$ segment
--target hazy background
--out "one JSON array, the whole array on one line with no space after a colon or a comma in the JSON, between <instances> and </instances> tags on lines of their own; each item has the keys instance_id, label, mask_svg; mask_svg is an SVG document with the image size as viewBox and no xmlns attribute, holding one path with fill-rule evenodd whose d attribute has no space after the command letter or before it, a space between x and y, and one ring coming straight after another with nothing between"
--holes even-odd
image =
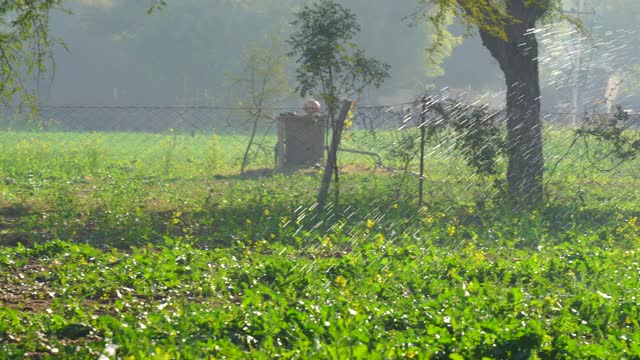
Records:
<instances>
[{"instance_id":1,"label":"hazy background","mask_svg":"<svg viewBox=\"0 0 640 360\"><path fill-rule=\"evenodd\" d=\"M284 0L174 0L162 11L147 15L148 2L127 0L70 0L66 6L73 14L53 13L51 34L64 40L69 50L58 47L55 51L55 74L40 81L39 93L44 104L57 105L226 105L236 102L231 89L231 78L242 72L247 48L274 34L285 42L290 32L292 16L306 1ZM432 35L425 21L411 16L419 9L414 1L364 0L342 0L341 4L357 13L362 30L356 42L371 55L392 65L391 77L380 89L368 91L360 102L374 105L389 104L411 100L425 91L447 88L452 96L473 98L486 93L485 101L500 105L504 85L501 72L477 36L464 40L442 64L441 70L427 61L426 48ZM603 98L612 77L625 79L617 100L632 108L640 107L635 96L640 70L640 40L636 34L640 20L640 2L636 0L584 1L581 10L588 36L580 37L569 25L557 22L540 31L543 95L543 110L548 111L570 111L570 94L573 87L579 88L582 109ZM576 1L566 1L565 8L569 11L579 5ZM574 67L578 49L581 61L578 73ZM464 28L454 24L451 31L462 35ZM288 68L293 75L293 58ZM294 77L290 76L291 87L295 87Z\"/></svg>"}]
</instances>

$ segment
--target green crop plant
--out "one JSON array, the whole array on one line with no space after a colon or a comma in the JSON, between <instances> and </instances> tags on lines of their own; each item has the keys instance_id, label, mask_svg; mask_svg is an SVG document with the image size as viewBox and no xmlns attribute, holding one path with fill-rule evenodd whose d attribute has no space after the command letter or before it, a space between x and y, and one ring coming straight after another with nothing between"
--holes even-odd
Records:
<instances>
[{"instance_id":1,"label":"green crop plant","mask_svg":"<svg viewBox=\"0 0 640 360\"><path fill-rule=\"evenodd\" d=\"M383 195L397 185L397 178L385 171L368 172L367 159L345 156L341 161L358 165L361 170L342 174L344 184L356 184L343 190L342 207L347 210L321 218L313 208L320 172L312 169L256 176L235 176L234 138L225 135L195 136L176 135L176 145L160 146L160 140L172 140L167 134L107 134L7 132L2 135L7 152L0 153L0 357L15 358L33 357L94 359L115 349L116 357L126 359L161 358L451 358L640 358L640 315L638 311L640 220L636 158L604 175L581 167L589 161L578 156L560 163L547 189L551 201L534 211L515 212L495 201L479 206L470 188L481 179L467 177L471 170L454 147L450 157L426 156L428 196L421 211L415 208L415 191L404 186L399 197ZM547 156L556 160L570 146L571 131L546 131ZM175 151L169 174L163 171L166 150ZM96 149L97 160L94 164L86 153L72 149ZM393 139L393 132L378 131L377 140ZM393 163L387 147L379 146L384 158ZM448 162L459 162L453 172ZM64 162L77 164L66 169Z\"/></svg>"}]
</instances>

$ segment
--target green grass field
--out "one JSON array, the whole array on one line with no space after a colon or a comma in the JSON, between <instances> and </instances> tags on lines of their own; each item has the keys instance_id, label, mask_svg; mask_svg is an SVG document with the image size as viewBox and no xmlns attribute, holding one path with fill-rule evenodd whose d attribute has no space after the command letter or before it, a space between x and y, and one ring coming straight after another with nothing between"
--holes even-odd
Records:
<instances>
[{"instance_id":1,"label":"green grass field","mask_svg":"<svg viewBox=\"0 0 640 360\"><path fill-rule=\"evenodd\" d=\"M426 207L417 208L417 177L374 167L373 159L344 153L340 206L327 214L318 213L313 205L321 174L318 169L272 172L274 139L260 139L264 149L253 156L247 176L238 175L246 138L240 135L2 132L0 140L0 358L59 358L188 359L216 358L383 359L391 358L438 359L574 359L640 358L640 174L637 159L605 174L592 169L579 151L558 165L547 187L548 204L534 211L515 213L502 204L489 180L473 177L449 142L430 144L425 185ZM397 133L379 133L375 139L356 132L345 146L380 152L387 166L399 170L403 164L388 151ZM566 131L549 131L545 134L547 163L550 168L572 140ZM416 171L415 158L408 169Z\"/></svg>"}]
</instances>

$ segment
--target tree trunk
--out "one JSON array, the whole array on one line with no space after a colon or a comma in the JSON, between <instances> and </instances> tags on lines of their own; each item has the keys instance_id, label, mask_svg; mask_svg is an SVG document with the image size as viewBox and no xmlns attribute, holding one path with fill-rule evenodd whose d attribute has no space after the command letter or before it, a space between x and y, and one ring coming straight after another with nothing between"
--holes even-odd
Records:
<instances>
[{"instance_id":1,"label":"tree trunk","mask_svg":"<svg viewBox=\"0 0 640 360\"><path fill-rule=\"evenodd\" d=\"M260 114L256 114L255 117L254 124L253 122L252 130L249 141L245 150L241 166L241 175L245 175L245 170L248 163L248 160L251 147L255 138L259 120L260 120Z\"/></svg>"},{"instance_id":2,"label":"tree trunk","mask_svg":"<svg viewBox=\"0 0 640 360\"><path fill-rule=\"evenodd\" d=\"M338 174L337 157L337 152L341 141L342 131L344 127L344 122L352 106L353 102L349 100L344 100L340 109L340 112L338 116L335 120L335 124L332 128L332 134L331 143L328 152L328 158L325 166L320 188L318 195L318 208L322 211L325 207L332 176ZM336 175L336 204L339 196L338 182L337 184L338 178Z\"/></svg>"},{"instance_id":3,"label":"tree trunk","mask_svg":"<svg viewBox=\"0 0 640 360\"><path fill-rule=\"evenodd\" d=\"M535 205L543 200L543 175L544 165L542 137L542 125L540 117L540 91L538 61L538 43L533 29L538 16L528 9L523 0L511 0L508 13L518 21L505 26L507 41L480 29L480 34L484 45L498 62L504 74L507 88L506 110L507 120L507 148L508 162L507 179L509 195L516 205L521 206Z\"/></svg>"},{"instance_id":4,"label":"tree trunk","mask_svg":"<svg viewBox=\"0 0 640 360\"><path fill-rule=\"evenodd\" d=\"M526 56L514 56L509 64L512 68L504 72L507 85L507 146L508 162L507 179L510 197L517 202L524 203L540 203L543 198L543 175L544 165L542 135L542 125L540 117L540 92L537 61L533 61Z\"/></svg>"}]
</instances>

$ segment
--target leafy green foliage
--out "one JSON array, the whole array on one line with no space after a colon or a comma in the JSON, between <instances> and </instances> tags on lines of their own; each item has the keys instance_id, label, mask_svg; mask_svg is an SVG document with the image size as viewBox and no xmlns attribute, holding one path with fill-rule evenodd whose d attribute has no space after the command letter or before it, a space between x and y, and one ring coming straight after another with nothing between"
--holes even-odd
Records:
<instances>
[{"instance_id":1,"label":"leafy green foliage","mask_svg":"<svg viewBox=\"0 0 640 360\"><path fill-rule=\"evenodd\" d=\"M590 233L580 236L581 244L541 242L539 249L514 249L507 233L475 240L440 245L406 235L390 240L376 223L368 230L376 236L346 253L340 250L352 240L349 234L334 234L311 250L264 243L211 250L197 249L187 243L168 239L165 244L136 247L128 251L99 251L90 246L57 241L31 247L6 248L0 251L3 306L0 310L1 350L11 357L37 354L72 355L77 358L93 358L110 344L116 344L119 358L226 356L230 357L385 358L481 358L544 357L598 358L622 355L638 356L638 313L635 300L638 277L625 274L638 272L638 252L595 246L599 237ZM434 212L421 219L430 226L433 239L457 238L475 226L457 224L455 232L438 230L450 226L454 219ZM531 222L533 215L516 221ZM496 232L503 223L489 227Z\"/></svg>"},{"instance_id":2,"label":"leafy green foliage","mask_svg":"<svg viewBox=\"0 0 640 360\"><path fill-rule=\"evenodd\" d=\"M288 41L292 49L288 56L297 57L296 76L299 84L298 90L303 97L312 94L320 97L326 105L329 119L327 129L331 128L331 139L327 154L327 162L318 197L319 207L324 208L332 176L335 184L335 204L339 202L339 173L337 153L342 136L342 132L349 109L348 98L357 94L370 85L379 87L388 75L389 65L369 57L350 40L356 35L360 28L353 13L332 0L319 0L306 6L296 14L296 20L291 24L298 28L290 37ZM337 119L337 115L344 118ZM339 106L347 108L338 109ZM341 101L346 102L339 105Z\"/></svg>"},{"instance_id":3,"label":"leafy green foliage","mask_svg":"<svg viewBox=\"0 0 640 360\"><path fill-rule=\"evenodd\" d=\"M569 20L572 20L562 13L559 0L502 0L498 1L484 0L477 1L471 0L419 0L419 2L428 8L435 7L435 11L428 11L424 13L426 20L434 24L438 33L446 32L450 15L459 18L466 27L468 31L467 35L471 35L474 28L487 32L494 36L507 41L508 37L505 27L519 23L523 18L537 20L546 17L559 16ZM436 37L433 49L437 49L440 38Z\"/></svg>"},{"instance_id":4,"label":"leafy green foliage","mask_svg":"<svg viewBox=\"0 0 640 360\"><path fill-rule=\"evenodd\" d=\"M429 180L427 187L435 194L418 213L409 191L402 194L404 201L380 196L397 184L386 174L345 174L352 186L343 200L351 209L320 225L310 209L319 174L306 172L242 178L230 171L238 165L227 156L233 143L229 138L200 135L103 134L93 139L87 134L6 132L0 157L0 303L0 353L7 357L68 357L94 359L114 349L122 359L171 358L418 358L611 358L640 356L637 289L640 285L640 233L638 179L623 173L597 178L603 185L586 187L594 178L579 179L571 169L561 168L563 182L549 190L567 199L579 187L586 188L585 201L559 200L537 211L516 213L492 203L480 209L469 194L468 169L449 174L442 159L428 157ZM550 133L549 143L564 144L571 133ZM173 151L168 175L160 154ZM464 165L463 157L452 147L452 158L445 161ZM205 167L213 160L217 178ZM550 157L563 151L551 146ZM378 140L393 135L379 131ZM176 141L165 148L161 139ZM131 154L145 154L132 162ZM451 146L434 140L433 146ZM638 168L634 161L623 165Z\"/></svg>"},{"instance_id":5,"label":"leafy green foliage","mask_svg":"<svg viewBox=\"0 0 640 360\"><path fill-rule=\"evenodd\" d=\"M456 119L453 124L454 130L460 134L460 142L456 145L464 155L468 165L479 175L496 175L498 172L498 157L502 154L504 146L504 133L497 120L499 114L493 113L485 106L474 106L470 108L457 109L454 108L453 112Z\"/></svg>"},{"instance_id":6,"label":"leafy green foliage","mask_svg":"<svg viewBox=\"0 0 640 360\"><path fill-rule=\"evenodd\" d=\"M453 131L454 145L462 154L468 166L473 170L475 175L488 176L496 176L499 172L498 162L504 151L504 129L499 121L499 113L491 112L487 106L481 105L468 105L452 99L441 102L436 102L432 99L428 101L428 111L436 114L441 117L435 121L428 122L425 126L429 137L433 138L447 131Z\"/></svg>"},{"instance_id":7,"label":"leafy green foliage","mask_svg":"<svg viewBox=\"0 0 640 360\"><path fill-rule=\"evenodd\" d=\"M36 100L32 92L28 87L31 78L25 80L24 75L29 77L33 76L38 77L47 67L51 55L50 48L54 42L49 36L48 28L50 11L60 10L63 0L34 0L30 1L4 1L0 6L0 101L7 102L17 100L32 106L35 105Z\"/></svg>"},{"instance_id":8,"label":"leafy green foliage","mask_svg":"<svg viewBox=\"0 0 640 360\"><path fill-rule=\"evenodd\" d=\"M296 14L296 20L291 24L298 29L290 36L288 42L292 49L288 56L297 57L296 78L299 84L298 90L302 96L313 95L321 97L327 105L331 114L336 112L340 98L352 96L363 90L367 86L372 85L379 87L388 76L389 66L381 61L369 57L351 41L360 29L355 15L349 10L332 0L319 0L305 7Z\"/></svg>"},{"instance_id":9,"label":"leafy green foliage","mask_svg":"<svg viewBox=\"0 0 640 360\"><path fill-rule=\"evenodd\" d=\"M167 4L165 0L152 0L152 1L147 11L148 14L152 14L155 11L159 10L165 7L166 5Z\"/></svg>"},{"instance_id":10,"label":"leafy green foliage","mask_svg":"<svg viewBox=\"0 0 640 360\"><path fill-rule=\"evenodd\" d=\"M267 109L277 107L291 92L286 74L287 58L282 49L282 42L276 35L272 35L266 44L254 44L248 48L247 53L246 65L243 75L237 76L232 80L236 88L241 93L238 108L249 107L239 111L248 118L247 122L251 124L252 131L241 166L241 173L244 174L244 170L247 165L259 124L270 117Z\"/></svg>"},{"instance_id":11,"label":"leafy green foliage","mask_svg":"<svg viewBox=\"0 0 640 360\"><path fill-rule=\"evenodd\" d=\"M287 96L291 95L291 91L286 74L287 57L283 48L284 45L281 39L276 35L272 34L258 43L251 44L246 50L246 62L244 71L240 74L233 76L230 80L235 89L238 93L238 107L246 106L256 109L270 108L277 107ZM248 115L256 115L252 113Z\"/></svg>"},{"instance_id":12,"label":"leafy green foliage","mask_svg":"<svg viewBox=\"0 0 640 360\"><path fill-rule=\"evenodd\" d=\"M592 166L601 166L605 162L614 167L618 166L624 162L635 158L640 150L640 138L636 131L629 131L634 127L638 127L638 122L637 118L633 118L618 105L616 112L612 116L606 115L593 114L587 117L579 129L575 130L577 139L583 139L584 143L587 148L587 155L592 162ZM595 146L589 147L590 139L596 142Z\"/></svg>"},{"instance_id":13,"label":"leafy green foliage","mask_svg":"<svg viewBox=\"0 0 640 360\"><path fill-rule=\"evenodd\" d=\"M461 19L468 29L477 29L483 44L498 63L505 76L506 85L507 141L508 168L506 175L510 200L514 207L529 206L543 202L543 188L544 162L540 113L540 85L538 65L538 45L535 32L531 32L542 18L557 13L556 0L512 0L496 1L438 0L433 2L425 0L421 3L435 4L437 8L436 15L428 17L428 21L434 24L437 31L434 43L430 48L437 50L442 47L441 42L447 32L447 22L451 14Z\"/></svg>"}]
</instances>

